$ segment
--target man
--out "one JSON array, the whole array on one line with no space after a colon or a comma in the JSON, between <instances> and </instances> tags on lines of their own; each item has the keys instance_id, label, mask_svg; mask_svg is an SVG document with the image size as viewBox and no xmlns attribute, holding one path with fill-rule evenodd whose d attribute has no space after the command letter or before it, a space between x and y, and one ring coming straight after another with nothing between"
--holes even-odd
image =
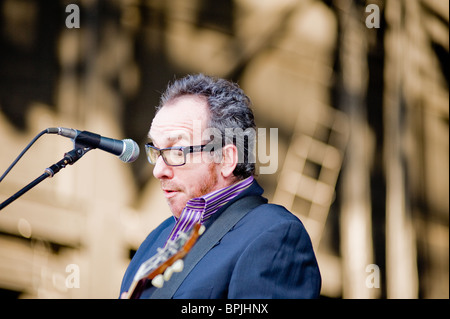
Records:
<instances>
[{"instance_id":1,"label":"man","mask_svg":"<svg viewBox=\"0 0 450 319\"><path fill-rule=\"evenodd\" d=\"M249 99L237 85L231 82L199 74L188 76L171 84L163 95L149 132L150 143L146 145L147 158L154 166L153 174L159 181L173 216L169 218L148 235L134 256L123 278L121 294L128 290L139 267L152 256L171 239L175 239L180 232L188 231L195 223L202 223L207 229L186 257L185 262L191 265L175 276L158 289L149 284L144 290L140 298L184 298L188 299L219 298L318 298L322 281L309 236L299 219L281 206L270 204L262 197L263 190L254 179L255 165L251 154L255 125Z\"/></svg>"}]
</instances>

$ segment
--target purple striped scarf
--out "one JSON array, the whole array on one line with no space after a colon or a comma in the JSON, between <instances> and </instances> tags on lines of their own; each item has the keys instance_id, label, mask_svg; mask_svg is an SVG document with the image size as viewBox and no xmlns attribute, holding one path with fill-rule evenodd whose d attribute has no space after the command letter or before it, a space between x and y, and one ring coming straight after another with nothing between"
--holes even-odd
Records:
<instances>
[{"instance_id":1,"label":"purple striped scarf","mask_svg":"<svg viewBox=\"0 0 450 319\"><path fill-rule=\"evenodd\" d=\"M199 222L202 223L210 217L222 207L228 203L231 200L240 194L250 186L254 180L253 176L250 177L222 189L212 192L201 197L190 199L187 203L175 225L168 239L172 240L176 239L180 231L186 232L194 225Z\"/></svg>"}]
</instances>

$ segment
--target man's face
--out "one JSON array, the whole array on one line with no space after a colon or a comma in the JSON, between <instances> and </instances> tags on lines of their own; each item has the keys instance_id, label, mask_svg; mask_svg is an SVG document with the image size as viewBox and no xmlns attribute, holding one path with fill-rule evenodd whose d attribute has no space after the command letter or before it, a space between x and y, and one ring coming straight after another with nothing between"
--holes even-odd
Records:
<instances>
[{"instance_id":1,"label":"man's face","mask_svg":"<svg viewBox=\"0 0 450 319\"><path fill-rule=\"evenodd\" d=\"M201 97L188 95L189 96L183 96L171 101L160 109L153 120L150 128L149 137L157 148L164 148L176 146L181 146L202 145L206 141L202 141L201 133L206 127L209 117L209 111L206 99ZM187 155L187 163L182 166L168 166L163 160L162 155L158 158L153 171L153 175L160 180L162 190L166 198L173 215L178 218L189 199L202 196L212 191L220 188L218 181L220 174L220 166L213 162L203 161L201 151Z\"/></svg>"}]
</instances>

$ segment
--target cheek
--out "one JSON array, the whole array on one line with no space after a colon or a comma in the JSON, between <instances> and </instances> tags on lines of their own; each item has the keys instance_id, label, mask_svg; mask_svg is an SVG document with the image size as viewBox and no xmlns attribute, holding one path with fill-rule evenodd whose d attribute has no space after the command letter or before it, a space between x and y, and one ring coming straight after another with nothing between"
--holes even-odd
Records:
<instances>
[{"instance_id":1,"label":"cheek","mask_svg":"<svg viewBox=\"0 0 450 319\"><path fill-rule=\"evenodd\" d=\"M199 197L208 193L212 191L216 185L217 180L216 171L215 173L214 163L209 165L204 165L202 169L198 169L188 180L188 186L186 188L189 199L195 197Z\"/></svg>"}]
</instances>

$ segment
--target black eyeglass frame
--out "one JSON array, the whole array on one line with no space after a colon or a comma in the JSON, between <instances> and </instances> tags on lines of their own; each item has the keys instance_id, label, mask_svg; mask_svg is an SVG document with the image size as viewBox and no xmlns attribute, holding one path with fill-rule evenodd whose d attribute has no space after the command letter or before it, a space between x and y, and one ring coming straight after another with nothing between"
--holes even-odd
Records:
<instances>
[{"instance_id":1,"label":"black eyeglass frame","mask_svg":"<svg viewBox=\"0 0 450 319\"><path fill-rule=\"evenodd\" d=\"M222 148L222 145L206 144L202 145L190 146L177 146L165 148L160 149L151 144L154 143L145 143L145 149L147 157L150 164L155 165L156 161L153 163L149 155L150 149L155 150L159 152L158 156L156 158L162 157L166 165L171 166L177 167L178 166L182 166L186 164L186 156L191 153L198 152L203 152L207 151L212 152L217 149ZM163 153L163 152L169 150L178 150L183 152L184 160L182 164L169 164L166 158Z\"/></svg>"}]
</instances>

